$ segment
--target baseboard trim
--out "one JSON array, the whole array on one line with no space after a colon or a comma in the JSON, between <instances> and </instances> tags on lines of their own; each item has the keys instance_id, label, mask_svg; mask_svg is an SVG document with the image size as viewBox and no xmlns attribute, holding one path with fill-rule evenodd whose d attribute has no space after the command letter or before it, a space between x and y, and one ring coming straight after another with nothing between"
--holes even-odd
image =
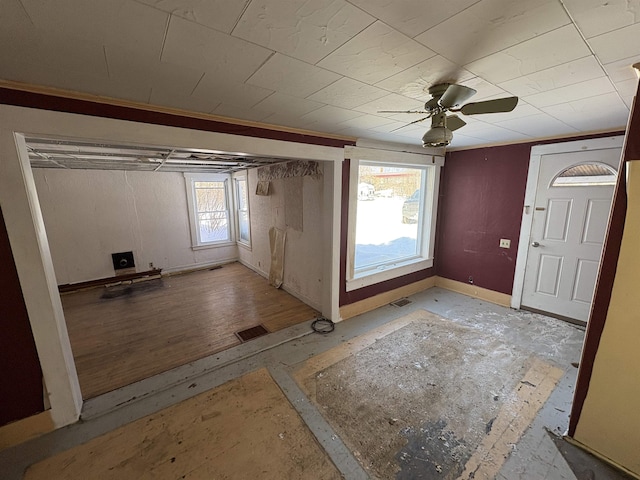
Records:
<instances>
[{"instance_id":1,"label":"baseboard trim","mask_svg":"<svg viewBox=\"0 0 640 480\"><path fill-rule=\"evenodd\" d=\"M492 303L510 308L511 302L511 296L503 293L494 291L473 285L437 276L435 278L435 286L456 292Z\"/></svg>"},{"instance_id":2,"label":"baseboard trim","mask_svg":"<svg viewBox=\"0 0 640 480\"><path fill-rule=\"evenodd\" d=\"M339 310L341 320L345 320L378 308L401 298L409 296L436 286L435 277L429 277L429 278L392 290L385 292L351 304L342 306Z\"/></svg>"},{"instance_id":3,"label":"baseboard trim","mask_svg":"<svg viewBox=\"0 0 640 480\"><path fill-rule=\"evenodd\" d=\"M17 445L33 438L50 432L56 429L50 410L45 411L37 414L8 424L0 427L0 450L2 450Z\"/></svg>"},{"instance_id":4,"label":"baseboard trim","mask_svg":"<svg viewBox=\"0 0 640 480\"><path fill-rule=\"evenodd\" d=\"M623 472L633 478L640 480L640 476L636 473L621 465L609 458L595 450L589 447L572 437L565 435L563 439L575 446L596 457L605 463L622 472Z\"/></svg>"}]
</instances>

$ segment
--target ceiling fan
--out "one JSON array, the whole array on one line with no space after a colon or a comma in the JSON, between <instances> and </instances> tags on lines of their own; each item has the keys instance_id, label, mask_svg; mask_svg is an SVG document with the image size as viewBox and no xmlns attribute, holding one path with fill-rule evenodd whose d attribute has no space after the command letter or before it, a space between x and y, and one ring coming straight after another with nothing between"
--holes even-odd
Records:
<instances>
[{"instance_id":1,"label":"ceiling fan","mask_svg":"<svg viewBox=\"0 0 640 480\"><path fill-rule=\"evenodd\" d=\"M447 115L447 112L459 112L465 115L472 115L490 113L511 112L516 106L519 98L515 96L464 104L464 102L470 98L476 93L476 89L457 84L443 83L431 86L428 91L432 98L425 103L424 110L394 111L382 111L378 113L395 113L426 114L426 116L404 126L415 124L431 118L431 128L422 136L423 147L439 147L448 145L452 141L454 131L467 124L456 115Z\"/></svg>"}]
</instances>

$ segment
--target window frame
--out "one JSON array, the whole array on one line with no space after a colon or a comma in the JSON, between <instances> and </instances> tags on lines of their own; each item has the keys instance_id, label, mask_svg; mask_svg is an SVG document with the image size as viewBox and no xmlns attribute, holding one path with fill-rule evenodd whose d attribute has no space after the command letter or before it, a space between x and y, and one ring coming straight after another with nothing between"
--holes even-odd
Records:
<instances>
[{"instance_id":1,"label":"window frame","mask_svg":"<svg viewBox=\"0 0 640 480\"><path fill-rule=\"evenodd\" d=\"M236 245L235 230L232 226L235 221L233 197L229 186L231 177L229 174L199 173L184 173L186 187L188 212L191 234L192 250L232 245ZM225 210L227 218L227 239L219 241L207 242L203 242L200 237L200 233L196 203L196 182L223 182L225 191Z\"/></svg>"},{"instance_id":2,"label":"window frame","mask_svg":"<svg viewBox=\"0 0 640 480\"><path fill-rule=\"evenodd\" d=\"M373 155L369 158L365 155L350 159L348 226L347 241L346 291L350 291L379 283L411 273L433 267L438 196L441 168L444 163L443 157L428 155L411 154L404 152L385 152L389 155L382 158L378 155ZM420 247L420 253L415 257L389 262L355 272L355 248L357 215L359 172L360 165L374 165L407 168L417 168L424 169L426 173L423 177L421 189L428 193L423 195L418 223L418 236L417 240Z\"/></svg>"},{"instance_id":3,"label":"window frame","mask_svg":"<svg viewBox=\"0 0 640 480\"><path fill-rule=\"evenodd\" d=\"M234 202L235 219L236 241L238 245L251 249L251 221L249 195L249 187L248 176L246 172L237 173L232 176L233 180ZM239 197L240 193L240 189L238 186L238 181L244 181L246 186L245 190L246 194L246 198L245 200L248 223L248 241L243 241L240 231L240 222L241 218L240 213L244 211L240 207L241 203Z\"/></svg>"}]
</instances>

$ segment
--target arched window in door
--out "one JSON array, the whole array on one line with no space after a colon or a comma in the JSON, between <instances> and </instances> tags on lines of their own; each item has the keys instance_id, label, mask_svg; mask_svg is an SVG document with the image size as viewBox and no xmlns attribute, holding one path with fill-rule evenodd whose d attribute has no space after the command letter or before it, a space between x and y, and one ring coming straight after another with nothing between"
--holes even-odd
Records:
<instances>
[{"instance_id":1,"label":"arched window in door","mask_svg":"<svg viewBox=\"0 0 640 480\"><path fill-rule=\"evenodd\" d=\"M585 163L571 166L563 170L552 179L550 187L584 186L614 185L616 181L617 173L611 166L601 163Z\"/></svg>"}]
</instances>

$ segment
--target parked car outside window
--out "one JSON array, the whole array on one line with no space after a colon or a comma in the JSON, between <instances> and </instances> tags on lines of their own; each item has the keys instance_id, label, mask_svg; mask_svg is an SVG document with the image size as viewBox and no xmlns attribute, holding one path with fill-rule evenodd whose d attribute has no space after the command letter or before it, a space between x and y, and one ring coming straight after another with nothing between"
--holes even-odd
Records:
<instances>
[{"instance_id":1,"label":"parked car outside window","mask_svg":"<svg viewBox=\"0 0 640 480\"><path fill-rule=\"evenodd\" d=\"M418 219L419 208L418 203L421 197L419 188L408 198L404 202L402 208L402 223L406 224L409 223L417 223Z\"/></svg>"}]
</instances>

